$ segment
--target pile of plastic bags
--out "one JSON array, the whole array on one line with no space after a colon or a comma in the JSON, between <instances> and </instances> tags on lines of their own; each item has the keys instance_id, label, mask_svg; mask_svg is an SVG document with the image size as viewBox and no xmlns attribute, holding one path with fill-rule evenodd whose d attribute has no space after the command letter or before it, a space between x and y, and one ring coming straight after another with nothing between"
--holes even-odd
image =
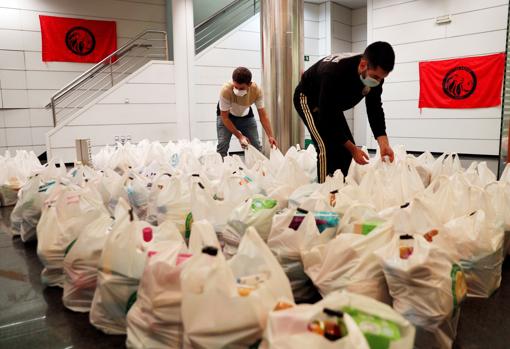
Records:
<instances>
[{"instance_id":1,"label":"pile of plastic bags","mask_svg":"<svg viewBox=\"0 0 510 349\"><path fill-rule=\"evenodd\" d=\"M42 167L34 152L29 152L19 149L13 157L9 151L5 152L4 156L0 156L0 206L12 206L16 204L18 196L18 192L26 182L29 176L41 169Z\"/></svg>"},{"instance_id":2,"label":"pile of plastic bags","mask_svg":"<svg viewBox=\"0 0 510 349\"><path fill-rule=\"evenodd\" d=\"M30 171L11 216L13 231L25 241L37 238L37 251L44 268L41 276L45 285L63 287L63 304L72 311L90 312L90 323L107 334L126 334L128 348L257 348L369 348L373 349L450 348L454 340L463 300L467 297L488 297L500 287L502 262L510 246L510 167L498 181L485 163L474 163L465 170L456 154L445 154L435 159L429 152L416 157L396 146L396 162L389 164L375 156L366 167L353 163L346 179L339 171L320 185L316 180L316 154L313 147L303 150L294 146L285 154L273 148L267 158L250 145L242 158L235 155L221 159L211 143L181 141L164 145L157 142L143 142L104 148L93 157L95 169L79 165L69 171L53 162Z\"/></svg>"}]
</instances>

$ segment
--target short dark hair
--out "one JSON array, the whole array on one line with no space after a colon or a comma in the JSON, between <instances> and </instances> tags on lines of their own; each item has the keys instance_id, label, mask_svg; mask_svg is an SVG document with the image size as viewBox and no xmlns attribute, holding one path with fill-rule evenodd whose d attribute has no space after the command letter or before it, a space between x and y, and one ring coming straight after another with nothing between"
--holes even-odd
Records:
<instances>
[{"instance_id":1,"label":"short dark hair","mask_svg":"<svg viewBox=\"0 0 510 349\"><path fill-rule=\"evenodd\" d=\"M393 70L395 61L395 54L393 49L391 45L387 42L377 41L367 46L364 52L363 56L368 62L369 67L373 69L379 67L385 71L390 72Z\"/></svg>"},{"instance_id":2,"label":"short dark hair","mask_svg":"<svg viewBox=\"0 0 510 349\"><path fill-rule=\"evenodd\" d=\"M252 74L250 70L244 67L239 67L234 70L234 71L232 75L232 80L240 84L248 84L250 83L252 78Z\"/></svg>"}]
</instances>

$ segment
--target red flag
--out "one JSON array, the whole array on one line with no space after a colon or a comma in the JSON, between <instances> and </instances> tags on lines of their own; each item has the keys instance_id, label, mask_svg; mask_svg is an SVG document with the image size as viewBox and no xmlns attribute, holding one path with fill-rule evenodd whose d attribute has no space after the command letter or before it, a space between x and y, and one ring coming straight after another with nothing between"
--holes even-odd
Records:
<instances>
[{"instance_id":1,"label":"red flag","mask_svg":"<svg viewBox=\"0 0 510 349\"><path fill-rule=\"evenodd\" d=\"M113 52L117 49L116 21L103 21L72 18L56 17L40 15L40 19L42 40L42 60L46 62L49 61L57 61L91 63L97 63Z\"/></svg>"},{"instance_id":2,"label":"red flag","mask_svg":"<svg viewBox=\"0 0 510 349\"><path fill-rule=\"evenodd\" d=\"M502 82L504 73L505 53L484 56L454 59L419 63L420 87L419 108L479 108L497 106L501 104Z\"/></svg>"}]
</instances>

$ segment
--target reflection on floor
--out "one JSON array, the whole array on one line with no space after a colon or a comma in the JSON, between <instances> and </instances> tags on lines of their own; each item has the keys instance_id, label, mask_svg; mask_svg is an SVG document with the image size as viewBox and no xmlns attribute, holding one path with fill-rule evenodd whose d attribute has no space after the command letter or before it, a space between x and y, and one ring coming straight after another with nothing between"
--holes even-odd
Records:
<instances>
[{"instance_id":1,"label":"reflection on floor","mask_svg":"<svg viewBox=\"0 0 510 349\"><path fill-rule=\"evenodd\" d=\"M36 243L25 244L18 238L12 239L8 226L9 216L12 208L1 208L0 214L0 348L10 349L35 348L53 349L76 348L90 349L103 348L125 348L125 336L108 336L97 330L89 323L88 314L75 313L65 308L61 303L62 292L61 288L44 288L40 280L40 275L42 268L36 253Z\"/></svg>"},{"instance_id":2,"label":"reflection on floor","mask_svg":"<svg viewBox=\"0 0 510 349\"><path fill-rule=\"evenodd\" d=\"M57 349L78 348L88 349L107 348L124 348L125 336L107 336L89 324L88 314L75 313L65 308L61 303L62 290L58 288L44 288L40 281L41 266L36 253L36 244L23 244L18 238L12 239L8 227L11 208L2 208L0 214L0 348L18 349L29 348ZM455 349L509 349L510 343L510 259L503 265L503 280L501 288L489 299L468 299L463 305Z\"/></svg>"}]
</instances>

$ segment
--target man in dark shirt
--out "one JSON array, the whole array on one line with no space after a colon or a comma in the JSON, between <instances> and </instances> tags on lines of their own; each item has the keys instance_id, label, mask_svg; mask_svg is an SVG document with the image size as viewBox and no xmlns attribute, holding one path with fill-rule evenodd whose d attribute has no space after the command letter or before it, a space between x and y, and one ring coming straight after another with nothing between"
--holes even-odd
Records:
<instances>
[{"instance_id":1,"label":"man in dark shirt","mask_svg":"<svg viewBox=\"0 0 510 349\"><path fill-rule=\"evenodd\" d=\"M391 45L385 42L375 42L368 46L362 55L349 56L344 54L334 54L326 57L319 61L303 73L300 83L296 88L294 96L294 104L296 109L309 131L318 154L318 179L321 183L325 181L327 175L331 175L339 168L346 177L352 158L359 164L367 164L369 158L367 154L356 146L343 112L355 106L365 97L368 119L373 133L378 142L382 158L386 156L393 162L394 154L387 139L384 113L381 100L383 80L393 70L395 55Z\"/></svg>"}]
</instances>

